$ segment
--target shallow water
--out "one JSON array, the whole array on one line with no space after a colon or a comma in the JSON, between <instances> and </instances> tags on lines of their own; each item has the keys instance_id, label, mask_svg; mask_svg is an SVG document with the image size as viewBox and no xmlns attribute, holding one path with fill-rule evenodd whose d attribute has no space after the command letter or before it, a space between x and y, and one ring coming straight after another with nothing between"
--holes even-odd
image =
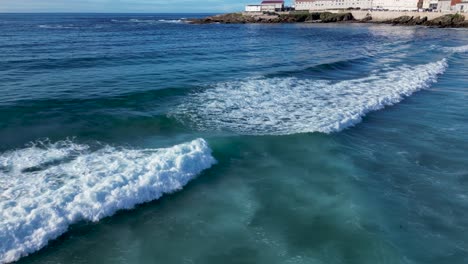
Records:
<instances>
[{"instance_id":1,"label":"shallow water","mask_svg":"<svg viewBox=\"0 0 468 264\"><path fill-rule=\"evenodd\" d=\"M21 263L422 263L466 263L468 259L468 165L468 63L468 31L378 25L189 25L180 19L198 15L38 15L2 14L0 18L0 239L0 262L17 260Z\"/></svg>"}]
</instances>

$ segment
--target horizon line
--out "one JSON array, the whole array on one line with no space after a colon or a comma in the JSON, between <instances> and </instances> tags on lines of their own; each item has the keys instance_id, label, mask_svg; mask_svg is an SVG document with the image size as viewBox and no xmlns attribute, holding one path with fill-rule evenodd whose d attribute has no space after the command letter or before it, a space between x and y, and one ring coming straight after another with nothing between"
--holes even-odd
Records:
<instances>
[{"instance_id":1,"label":"horizon line","mask_svg":"<svg viewBox=\"0 0 468 264\"><path fill-rule=\"evenodd\" d=\"M210 11L202 12L71 12L65 11L67 12L0 12L0 14L200 14L221 13L234 13L237 11L229 12L221 12L223 11L217 12Z\"/></svg>"}]
</instances>

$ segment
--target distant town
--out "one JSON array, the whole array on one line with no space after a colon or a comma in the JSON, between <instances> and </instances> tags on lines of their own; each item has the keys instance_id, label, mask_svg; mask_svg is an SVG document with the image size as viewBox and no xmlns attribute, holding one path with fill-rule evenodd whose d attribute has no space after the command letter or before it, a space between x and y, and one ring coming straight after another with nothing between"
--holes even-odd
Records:
<instances>
[{"instance_id":1,"label":"distant town","mask_svg":"<svg viewBox=\"0 0 468 264\"><path fill-rule=\"evenodd\" d=\"M246 5L245 12L269 12L292 11L315 11L338 10L361 10L384 11L408 11L431 12L451 12L468 13L468 0L383 0L300 0L292 1L292 6L287 6L283 0L266 0L258 4L254 4Z\"/></svg>"},{"instance_id":2,"label":"distant town","mask_svg":"<svg viewBox=\"0 0 468 264\"><path fill-rule=\"evenodd\" d=\"M227 24L242 23L356 23L376 23L407 26L420 26L444 28L468 28L468 21L464 14L468 14L468 0L294 0L287 4L282 0L264 0L258 4L247 5L242 12L222 14L199 19L192 19L189 23L198 24L221 23Z\"/></svg>"}]
</instances>

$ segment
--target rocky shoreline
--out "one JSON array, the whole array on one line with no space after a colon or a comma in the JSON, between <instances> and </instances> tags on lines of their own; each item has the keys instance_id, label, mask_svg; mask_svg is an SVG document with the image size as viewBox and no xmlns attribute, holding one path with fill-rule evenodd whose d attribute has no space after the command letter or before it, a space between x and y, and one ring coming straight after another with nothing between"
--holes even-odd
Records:
<instances>
[{"instance_id":1,"label":"rocky shoreline","mask_svg":"<svg viewBox=\"0 0 468 264\"><path fill-rule=\"evenodd\" d=\"M196 24L210 24L214 23L227 24L248 24L259 23L263 24L286 23L367 23L386 24L412 26L418 25L423 26L446 28L468 28L468 22L463 15L457 14L453 14L443 15L437 18L430 20L425 15L417 16L401 16L394 19L379 21L373 20L371 13L363 19L355 19L352 13L346 12L341 13L321 12L317 12L315 13L292 13L286 14L268 13L251 15L243 13L232 13L213 16L200 19L191 19L189 23Z\"/></svg>"}]
</instances>

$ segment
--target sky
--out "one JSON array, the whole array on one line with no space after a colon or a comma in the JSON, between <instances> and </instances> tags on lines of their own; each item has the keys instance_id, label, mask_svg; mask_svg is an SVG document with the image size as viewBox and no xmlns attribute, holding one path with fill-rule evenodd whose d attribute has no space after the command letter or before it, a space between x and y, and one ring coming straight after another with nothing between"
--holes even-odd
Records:
<instances>
[{"instance_id":1,"label":"sky","mask_svg":"<svg viewBox=\"0 0 468 264\"><path fill-rule=\"evenodd\" d=\"M135 12L152 13L202 13L242 11L246 4L258 4L262 0L0 0L0 13L5 12L84 12L129 13Z\"/></svg>"}]
</instances>

